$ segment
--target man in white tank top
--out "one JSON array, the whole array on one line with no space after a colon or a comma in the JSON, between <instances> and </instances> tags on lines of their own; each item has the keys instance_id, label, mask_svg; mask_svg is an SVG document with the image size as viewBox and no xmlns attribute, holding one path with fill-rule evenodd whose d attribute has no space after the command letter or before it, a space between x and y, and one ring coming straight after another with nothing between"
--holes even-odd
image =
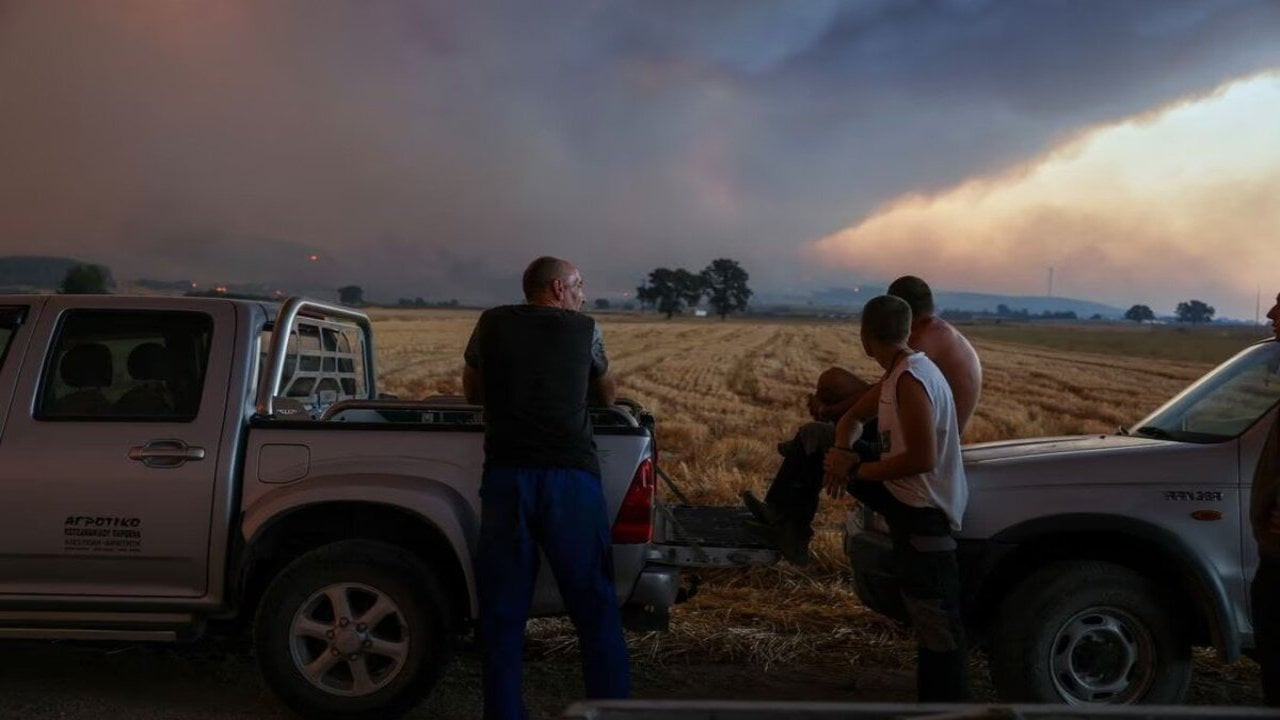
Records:
<instances>
[{"instance_id":1,"label":"man in white tank top","mask_svg":"<svg viewBox=\"0 0 1280 720\"><path fill-rule=\"evenodd\" d=\"M952 532L960 529L968 494L961 456L958 423L951 389L935 363L906 345L912 322L910 306L900 298L885 295L871 299L862 310L861 337L864 350L886 370L878 393L867 393L841 418L836 431L836 443L825 459L827 493L836 498L847 491L887 518L893 540L895 564L901 593L918 644L917 697L922 702L954 702L968 699L964 634L961 618L959 578ZM880 458L866 463L851 447L863 423L876 416L880 430Z\"/></svg>"}]
</instances>

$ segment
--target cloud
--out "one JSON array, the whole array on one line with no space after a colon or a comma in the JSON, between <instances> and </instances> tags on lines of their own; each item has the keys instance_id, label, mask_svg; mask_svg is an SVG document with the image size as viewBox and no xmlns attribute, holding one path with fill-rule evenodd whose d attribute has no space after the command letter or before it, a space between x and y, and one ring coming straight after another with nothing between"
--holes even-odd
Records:
<instances>
[{"instance_id":1,"label":"cloud","mask_svg":"<svg viewBox=\"0 0 1280 720\"><path fill-rule=\"evenodd\" d=\"M1280 247L1273 235L1280 222L1280 139L1273 119L1280 114L1280 72L1232 84L1216 95L1094 131L1027 164L998 175L972 179L933 195L914 194L897 198L861 222L813 244L814 260L868 276L886 278L906 273L923 275L935 284L955 289L1030 294L1045 292L1048 267L1053 267L1057 294L1100 300L1122 306L1143 302L1163 313L1192 296L1216 305L1220 314L1252 318L1258 285L1268 293L1280 290Z\"/></svg>"},{"instance_id":2,"label":"cloud","mask_svg":"<svg viewBox=\"0 0 1280 720\"><path fill-rule=\"evenodd\" d=\"M1280 54L1280 6L1272 2L988 3L697 2L662 1L507 3L386 2L371 4L272 2L73 4L30 1L0 5L0 157L0 253L66 253L108 263L119 278L165 273L224 283L257 273L287 280L296 272L296 248L321 251L338 283L361 282L370 297L457 295L477 302L502 299L527 257L561 253L580 263L595 289L626 291L656 265L701 266L717 256L740 258L760 288L794 283L802 242L855 222L903 192L929 192L1024 161L1081 130L1132 115L1274 65Z\"/></svg>"}]
</instances>

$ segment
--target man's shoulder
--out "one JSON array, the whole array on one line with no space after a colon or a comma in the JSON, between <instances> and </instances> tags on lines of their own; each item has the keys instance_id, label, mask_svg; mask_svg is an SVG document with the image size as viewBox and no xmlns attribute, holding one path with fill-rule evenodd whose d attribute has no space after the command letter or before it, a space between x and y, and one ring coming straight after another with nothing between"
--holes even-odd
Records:
<instances>
[{"instance_id":1,"label":"man's shoulder","mask_svg":"<svg viewBox=\"0 0 1280 720\"><path fill-rule=\"evenodd\" d=\"M909 342L912 348L924 352L934 358L960 350L970 348L971 344L958 329L941 318L933 317L926 322L913 328Z\"/></svg>"},{"instance_id":2,"label":"man's shoulder","mask_svg":"<svg viewBox=\"0 0 1280 720\"><path fill-rule=\"evenodd\" d=\"M512 304L489 308L482 313L478 323L488 325L502 325L521 324L531 321L539 324L548 323L561 323L567 326L589 331L595 327L595 320L591 316L572 310L548 306L525 304Z\"/></svg>"},{"instance_id":3,"label":"man's shoulder","mask_svg":"<svg viewBox=\"0 0 1280 720\"><path fill-rule=\"evenodd\" d=\"M488 318L508 316L519 314L522 308L531 306L513 304L509 304L491 307L485 310L481 313L481 318Z\"/></svg>"}]
</instances>

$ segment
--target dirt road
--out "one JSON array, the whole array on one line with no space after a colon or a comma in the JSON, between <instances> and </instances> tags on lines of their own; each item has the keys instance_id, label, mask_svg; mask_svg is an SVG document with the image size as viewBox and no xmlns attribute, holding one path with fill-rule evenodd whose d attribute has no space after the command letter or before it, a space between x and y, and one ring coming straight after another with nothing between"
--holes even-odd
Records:
<instances>
[{"instance_id":1,"label":"dirt road","mask_svg":"<svg viewBox=\"0 0 1280 720\"><path fill-rule=\"evenodd\" d=\"M98 720L102 718L145 718L149 720L225 720L291 718L262 684L249 649L243 639L224 637L186 646L14 642L0 643L0 717L34 720ZM660 662L633 649L636 696L652 698L676 698L911 701L914 681L909 665L853 667L845 657L811 658L800 664L773 663L768 669L751 663L705 662L693 656L682 662ZM580 695L579 668L571 650L535 644L526 667L527 699L535 718L554 718ZM434 695L408 716L418 720L479 718L479 671L475 650L465 645ZM1226 667L1199 661L1190 701L1199 704L1251 705L1260 703L1256 667L1249 660ZM975 680L980 699L991 699L978 665Z\"/></svg>"}]
</instances>

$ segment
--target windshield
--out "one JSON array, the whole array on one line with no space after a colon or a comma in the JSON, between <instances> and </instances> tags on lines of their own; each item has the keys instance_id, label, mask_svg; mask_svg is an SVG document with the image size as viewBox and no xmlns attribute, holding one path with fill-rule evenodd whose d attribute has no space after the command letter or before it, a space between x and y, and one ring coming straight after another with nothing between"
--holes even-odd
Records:
<instances>
[{"instance_id":1,"label":"windshield","mask_svg":"<svg viewBox=\"0 0 1280 720\"><path fill-rule=\"evenodd\" d=\"M1220 442L1237 437L1271 409L1280 399L1280 342L1273 341L1252 345L1182 392L1141 422L1132 432L1137 435L1188 442L1205 443Z\"/></svg>"}]
</instances>

